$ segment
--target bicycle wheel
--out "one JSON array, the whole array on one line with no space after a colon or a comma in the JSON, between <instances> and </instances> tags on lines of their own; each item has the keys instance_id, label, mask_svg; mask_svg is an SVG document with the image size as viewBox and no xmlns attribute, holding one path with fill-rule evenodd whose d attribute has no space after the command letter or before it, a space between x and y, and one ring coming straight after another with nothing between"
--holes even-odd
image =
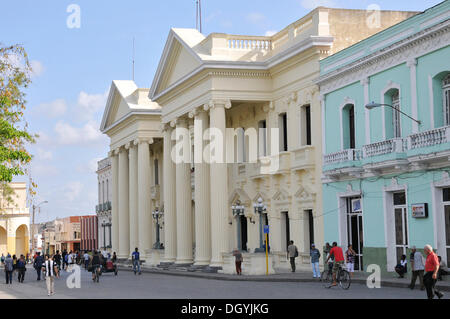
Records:
<instances>
[{"instance_id":1,"label":"bicycle wheel","mask_svg":"<svg viewBox=\"0 0 450 319\"><path fill-rule=\"evenodd\" d=\"M342 288L346 290L349 289L349 288L351 284L351 280L349 272L345 270L341 270L340 273L339 283L341 287Z\"/></svg>"},{"instance_id":2,"label":"bicycle wheel","mask_svg":"<svg viewBox=\"0 0 450 319\"><path fill-rule=\"evenodd\" d=\"M326 271L322 273L321 277L321 281L325 288L329 288L331 286L332 280L332 274L330 272Z\"/></svg>"}]
</instances>

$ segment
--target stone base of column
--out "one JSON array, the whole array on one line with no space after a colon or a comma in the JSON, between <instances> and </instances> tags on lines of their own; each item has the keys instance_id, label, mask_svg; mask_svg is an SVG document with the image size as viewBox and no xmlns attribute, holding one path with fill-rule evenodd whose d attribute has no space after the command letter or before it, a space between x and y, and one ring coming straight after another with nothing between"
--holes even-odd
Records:
<instances>
[{"instance_id":1,"label":"stone base of column","mask_svg":"<svg viewBox=\"0 0 450 319\"><path fill-rule=\"evenodd\" d=\"M204 266L208 266L210 264L210 260L208 259L209 260L204 259L206 260L197 260L194 262L194 266L202 267Z\"/></svg>"},{"instance_id":2,"label":"stone base of column","mask_svg":"<svg viewBox=\"0 0 450 319\"><path fill-rule=\"evenodd\" d=\"M189 272L202 271L208 267L208 265L197 265L195 264L191 266L188 270Z\"/></svg>"}]
</instances>

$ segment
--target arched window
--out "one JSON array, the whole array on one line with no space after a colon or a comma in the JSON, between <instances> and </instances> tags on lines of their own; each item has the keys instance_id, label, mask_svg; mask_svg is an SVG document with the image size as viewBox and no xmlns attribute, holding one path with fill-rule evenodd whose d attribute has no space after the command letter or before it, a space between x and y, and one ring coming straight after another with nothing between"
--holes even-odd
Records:
<instances>
[{"instance_id":1,"label":"arched window","mask_svg":"<svg viewBox=\"0 0 450 319\"><path fill-rule=\"evenodd\" d=\"M442 84L443 97L444 125L446 126L450 125L450 73L443 79Z\"/></svg>"},{"instance_id":2,"label":"arched window","mask_svg":"<svg viewBox=\"0 0 450 319\"><path fill-rule=\"evenodd\" d=\"M342 124L341 122L342 127L343 149L356 149L355 132L355 113L353 104L348 104L343 107L342 112Z\"/></svg>"},{"instance_id":3,"label":"arched window","mask_svg":"<svg viewBox=\"0 0 450 319\"><path fill-rule=\"evenodd\" d=\"M400 112L397 111L400 110L400 106L399 91L395 90L392 95L392 100L393 112L392 117L393 133L393 137L396 138L401 137L400 116Z\"/></svg>"}]
</instances>

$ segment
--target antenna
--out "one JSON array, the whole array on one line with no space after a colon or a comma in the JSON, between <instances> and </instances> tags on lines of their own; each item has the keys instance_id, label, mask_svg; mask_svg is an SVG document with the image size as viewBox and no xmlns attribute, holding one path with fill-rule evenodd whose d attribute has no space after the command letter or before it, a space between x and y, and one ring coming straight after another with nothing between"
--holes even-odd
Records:
<instances>
[{"instance_id":1,"label":"antenna","mask_svg":"<svg viewBox=\"0 0 450 319\"><path fill-rule=\"evenodd\" d=\"M201 0L196 0L196 28L201 34L202 30L202 13L201 4Z\"/></svg>"},{"instance_id":2,"label":"antenna","mask_svg":"<svg viewBox=\"0 0 450 319\"><path fill-rule=\"evenodd\" d=\"M135 39L133 36L133 43L132 60L132 79L134 82L135 74Z\"/></svg>"}]
</instances>

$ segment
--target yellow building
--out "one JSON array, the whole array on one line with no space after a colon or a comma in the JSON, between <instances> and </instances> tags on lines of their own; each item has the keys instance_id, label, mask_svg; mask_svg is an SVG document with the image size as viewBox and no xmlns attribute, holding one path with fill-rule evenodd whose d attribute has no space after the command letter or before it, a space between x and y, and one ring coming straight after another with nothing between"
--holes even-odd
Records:
<instances>
[{"instance_id":1,"label":"yellow building","mask_svg":"<svg viewBox=\"0 0 450 319\"><path fill-rule=\"evenodd\" d=\"M26 190L27 188L26 183L19 182L21 183L10 183L9 185L14 192L10 197L12 201L9 201L0 193L0 254L8 255L7 253L20 256L21 254L26 255L29 251L29 238L30 220L29 209L26 203Z\"/></svg>"}]
</instances>

